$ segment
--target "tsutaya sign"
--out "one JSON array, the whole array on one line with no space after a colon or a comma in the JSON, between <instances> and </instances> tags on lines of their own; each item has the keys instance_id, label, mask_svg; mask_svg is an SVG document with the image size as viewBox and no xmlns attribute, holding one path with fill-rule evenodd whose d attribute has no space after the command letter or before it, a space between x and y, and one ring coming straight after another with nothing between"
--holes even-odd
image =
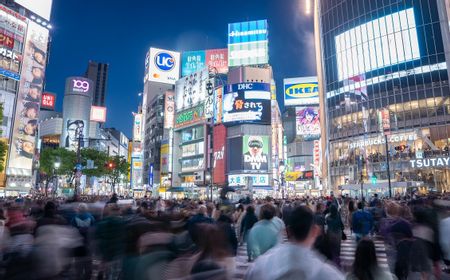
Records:
<instances>
[{"instance_id":1,"label":"tsutaya sign","mask_svg":"<svg viewBox=\"0 0 450 280\"><path fill-rule=\"evenodd\" d=\"M418 159L410 160L411 167L413 168L417 168L436 167L449 167L450 165L450 157L436 157L438 158Z\"/></svg>"},{"instance_id":2,"label":"tsutaya sign","mask_svg":"<svg viewBox=\"0 0 450 280\"><path fill-rule=\"evenodd\" d=\"M374 145L385 144L385 137L381 136L377 136L379 137L373 138L363 139L352 142L349 143L349 147L350 149L366 147ZM417 136L418 137L416 132L413 132L409 133L400 134L388 135L387 137L388 143L394 143L404 141L413 141L417 140Z\"/></svg>"}]
</instances>

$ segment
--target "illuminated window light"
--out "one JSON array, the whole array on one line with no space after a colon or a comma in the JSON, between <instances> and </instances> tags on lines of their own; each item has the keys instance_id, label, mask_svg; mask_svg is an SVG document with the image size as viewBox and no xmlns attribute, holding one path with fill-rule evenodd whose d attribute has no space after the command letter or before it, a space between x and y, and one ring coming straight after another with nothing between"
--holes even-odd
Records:
<instances>
[{"instance_id":1,"label":"illuminated window light","mask_svg":"<svg viewBox=\"0 0 450 280\"><path fill-rule=\"evenodd\" d=\"M29 17L33 20L35 20L37 18L33 15L32 15Z\"/></svg>"},{"instance_id":2,"label":"illuminated window light","mask_svg":"<svg viewBox=\"0 0 450 280\"><path fill-rule=\"evenodd\" d=\"M47 26L48 23L46 22L42 22L43 27L44 26Z\"/></svg>"},{"instance_id":3,"label":"illuminated window light","mask_svg":"<svg viewBox=\"0 0 450 280\"><path fill-rule=\"evenodd\" d=\"M47 28L50 29L52 29L54 27L50 24L48 24Z\"/></svg>"},{"instance_id":4,"label":"illuminated window light","mask_svg":"<svg viewBox=\"0 0 450 280\"><path fill-rule=\"evenodd\" d=\"M42 20L38 18L39 19L36 19L37 24L38 23L41 23L42 21Z\"/></svg>"}]
</instances>

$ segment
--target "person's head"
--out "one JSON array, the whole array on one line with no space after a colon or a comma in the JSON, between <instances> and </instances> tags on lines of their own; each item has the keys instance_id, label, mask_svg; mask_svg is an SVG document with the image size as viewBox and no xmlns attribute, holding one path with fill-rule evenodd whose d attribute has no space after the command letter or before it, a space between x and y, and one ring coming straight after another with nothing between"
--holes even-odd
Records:
<instances>
[{"instance_id":1,"label":"person's head","mask_svg":"<svg viewBox=\"0 0 450 280\"><path fill-rule=\"evenodd\" d=\"M83 132L84 126L84 122L81 120L77 120L73 121L68 121L67 126L67 134L68 136L71 141L75 141L79 135Z\"/></svg>"},{"instance_id":2,"label":"person's head","mask_svg":"<svg viewBox=\"0 0 450 280\"><path fill-rule=\"evenodd\" d=\"M78 206L78 212L81 213L86 213L88 209L88 208L87 204L83 203L80 203Z\"/></svg>"},{"instance_id":3,"label":"person's head","mask_svg":"<svg viewBox=\"0 0 450 280\"><path fill-rule=\"evenodd\" d=\"M374 195L374 198L378 198L378 194L376 192Z\"/></svg>"},{"instance_id":4,"label":"person's head","mask_svg":"<svg viewBox=\"0 0 450 280\"><path fill-rule=\"evenodd\" d=\"M36 119L39 111L38 104L33 102L28 102L24 104L24 107L23 116L30 119Z\"/></svg>"},{"instance_id":5,"label":"person's head","mask_svg":"<svg viewBox=\"0 0 450 280\"><path fill-rule=\"evenodd\" d=\"M274 206L270 204L265 204L261 207L260 212L260 220L270 220L275 216L276 212L276 210Z\"/></svg>"},{"instance_id":6,"label":"person's head","mask_svg":"<svg viewBox=\"0 0 450 280\"><path fill-rule=\"evenodd\" d=\"M243 212L244 210L244 208L242 204L239 204L236 210L239 212Z\"/></svg>"},{"instance_id":7,"label":"person's head","mask_svg":"<svg viewBox=\"0 0 450 280\"><path fill-rule=\"evenodd\" d=\"M249 214L254 214L255 212L255 208L251 205L250 205L246 208L246 212Z\"/></svg>"},{"instance_id":8,"label":"person's head","mask_svg":"<svg viewBox=\"0 0 450 280\"><path fill-rule=\"evenodd\" d=\"M316 208L316 212L317 214L321 214L323 211L324 206L323 205L322 203L317 203Z\"/></svg>"},{"instance_id":9,"label":"person's head","mask_svg":"<svg viewBox=\"0 0 450 280\"><path fill-rule=\"evenodd\" d=\"M37 48L34 48L34 52L33 56L35 61L42 65L45 63L45 53L41 50Z\"/></svg>"},{"instance_id":10,"label":"person's head","mask_svg":"<svg viewBox=\"0 0 450 280\"><path fill-rule=\"evenodd\" d=\"M248 139L248 145L249 153L253 156L259 155L262 153L263 145L263 140L261 136L250 136Z\"/></svg>"},{"instance_id":11,"label":"person's head","mask_svg":"<svg viewBox=\"0 0 450 280\"><path fill-rule=\"evenodd\" d=\"M207 215L207 208L206 206L202 204L203 205L200 205L198 209L198 213L205 216Z\"/></svg>"},{"instance_id":12,"label":"person's head","mask_svg":"<svg viewBox=\"0 0 450 280\"><path fill-rule=\"evenodd\" d=\"M57 207L55 203L51 201L49 201L45 204L44 209L44 215L47 216L52 216L56 214Z\"/></svg>"},{"instance_id":13,"label":"person's head","mask_svg":"<svg viewBox=\"0 0 450 280\"><path fill-rule=\"evenodd\" d=\"M25 126L23 128L23 132L27 135L34 136L37 128L37 120L29 120Z\"/></svg>"},{"instance_id":14,"label":"person's head","mask_svg":"<svg viewBox=\"0 0 450 280\"><path fill-rule=\"evenodd\" d=\"M321 233L321 228L314 223L314 217L313 213L310 208L304 206L300 206L295 208L287 218L286 225L288 236L290 240L304 244L306 246L311 247L314 243L317 237Z\"/></svg>"},{"instance_id":15,"label":"person's head","mask_svg":"<svg viewBox=\"0 0 450 280\"><path fill-rule=\"evenodd\" d=\"M334 217L338 215L338 209L336 205L335 204L331 204L330 208L329 209L330 215Z\"/></svg>"},{"instance_id":16,"label":"person's head","mask_svg":"<svg viewBox=\"0 0 450 280\"><path fill-rule=\"evenodd\" d=\"M373 279L372 273L378 266L375 248L373 241L368 239L362 239L358 244L355 255L353 266L353 272L357 279Z\"/></svg>"},{"instance_id":17,"label":"person's head","mask_svg":"<svg viewBox=\"0 0 450 280\"><path fill-rule=\"evenodd\" d=\"M28 92L28 96L32 98L33 99L38 99L41 92L41 87L37 85L31 85L29 90Z\"/></svg>"},{"instance_id":18,"label":"person's head","mask_svg":"<svg viewBox=\"0 0 450 280\"><path fill-rule=\"evenodd\" d=\"M359 201L357 204L357 208L361 210L362 210L364 205L362 201Z\"/></svg>"},{"instance_id":19,"label":"person's head","mask_svg":"<svg viewBox=\"0 0 450 280\"><path fill-rule=\"evenodd\" d=\"M43 69L39 67L33 67L32 70L32 74L35 79L43 79L44 73Z\"/></svg>"},{"instance_id":20,"label":"person's head","mask_svg":"<svg viewBox=\"0 0 450 280\"><path fill-rule=\"evenodd\" d=\"M18 152L20 155L31 159L33 157L35 149L35 147L34 143L26 140L20 139L17 142L17 146Z\"/></svg>"}]
</instances>

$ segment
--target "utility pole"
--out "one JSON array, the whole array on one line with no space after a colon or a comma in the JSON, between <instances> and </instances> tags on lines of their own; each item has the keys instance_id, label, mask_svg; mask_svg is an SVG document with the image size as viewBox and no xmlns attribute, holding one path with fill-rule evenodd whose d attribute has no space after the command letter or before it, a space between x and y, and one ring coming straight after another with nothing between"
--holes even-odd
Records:
<instances>
[{"instance_id":1,"label":"utility pole","mask_svg":"<svg viewBox=\"0 0 450 280\"><path fill-rule=\"evenodd\" d=\"M390 173L390 156L388 144L388 138L386 134L385 135L385 144L387 169L388 185L389 193L389 197L392 198L391 178Z\"/></svg>"}]
</instances>

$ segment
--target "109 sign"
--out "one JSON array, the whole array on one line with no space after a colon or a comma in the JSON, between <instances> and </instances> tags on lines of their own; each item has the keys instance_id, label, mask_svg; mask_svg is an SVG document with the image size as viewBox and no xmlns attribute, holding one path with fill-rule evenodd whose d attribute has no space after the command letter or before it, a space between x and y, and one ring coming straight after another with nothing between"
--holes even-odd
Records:
<instances>
[{"instance_id":1,"label":"109 sign","mask_svg":"<svg viewBox=\"0 0 450 280\"><path fill-rule=\"evenodd\" d=\"M73 80L73 91L79 92L83 92L84 93L88 91L89 91L89 86L90 86L88 81L80 80Z\"/></svg>"},{"instance_id":2,"label":"109 sign","mask_svg":"<svg viewBox=\"0 0 450 280\"><path fill-rule=\"evenodd\" d=\"M155 59L155 65L162 71L169 71L173 69L175 65L175 61L174 57L170 54L166 52L160 52L156 54Z\"/></svg>"}]
</instances>

